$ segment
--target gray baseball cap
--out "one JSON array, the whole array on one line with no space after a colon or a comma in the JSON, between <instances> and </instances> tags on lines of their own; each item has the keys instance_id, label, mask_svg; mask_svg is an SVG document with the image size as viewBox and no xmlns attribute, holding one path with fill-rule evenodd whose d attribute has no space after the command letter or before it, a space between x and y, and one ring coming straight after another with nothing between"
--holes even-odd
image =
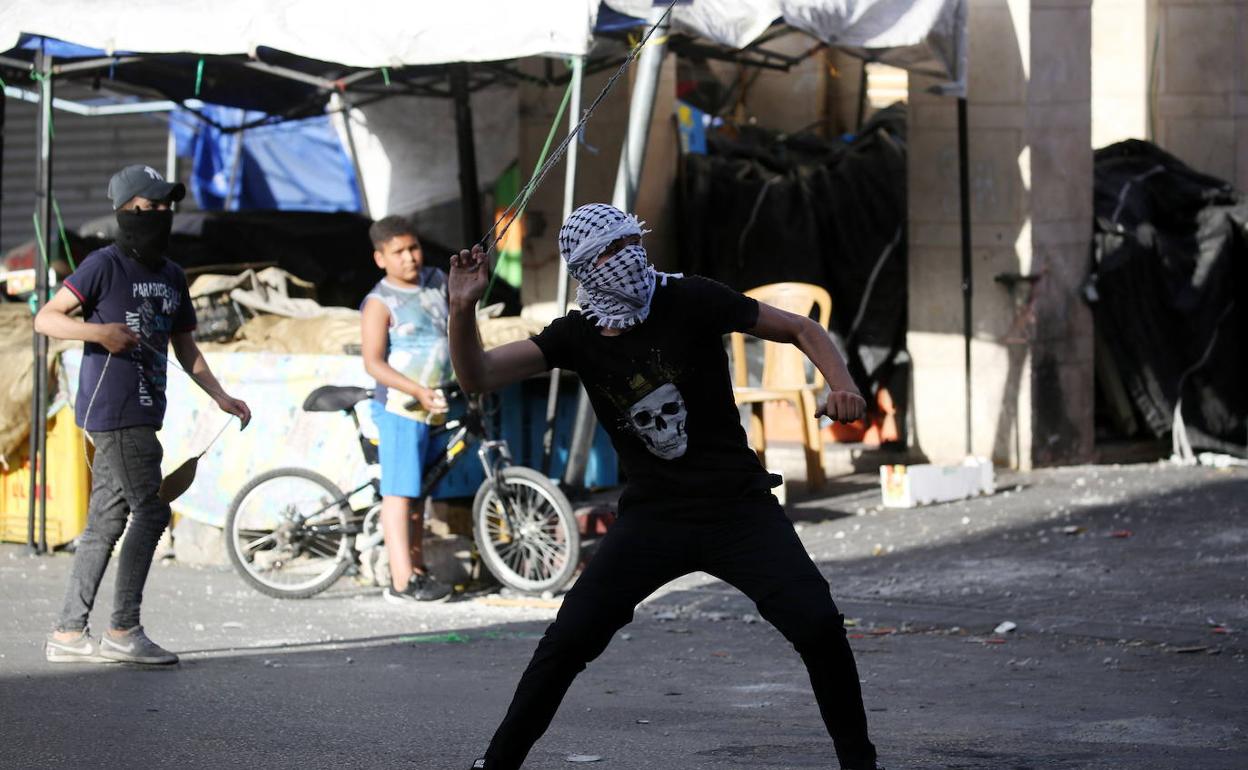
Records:
<instances>
[{"instance_id":1,"label":"gray baseball cap","mask_svg":"<svg viewBox=\"0 0 1248 770\"><path fill-rule=\"evenodd\" d=\"M167 182L160 173L150 166L138 164L127 166L112 176L108 186L108 193L115 211L131 199L137 196L156 201L160 200L181 201L185 196L186 190L184 184Z\"/></svg>"}]
</instances>

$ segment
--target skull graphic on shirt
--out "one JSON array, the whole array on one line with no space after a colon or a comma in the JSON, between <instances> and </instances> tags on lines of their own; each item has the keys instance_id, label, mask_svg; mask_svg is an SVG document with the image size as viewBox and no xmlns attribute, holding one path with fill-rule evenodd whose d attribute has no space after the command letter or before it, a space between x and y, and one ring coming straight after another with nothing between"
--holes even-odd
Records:
<instances>
[{"instance_id":1,"label":"skull graphic on shirt","mask_svg":"<svg viewBox=\"0 0 1248 770\"><path fill-rule=\"evenodd\" d=\"M629 424L634 433L641 439L651 453L665 460L675 459L684 455L687 449L688 437L685 428L687 413L685 400L674 384L666 382L635 403L628 410Z\"/></svg>"}]
</instances>

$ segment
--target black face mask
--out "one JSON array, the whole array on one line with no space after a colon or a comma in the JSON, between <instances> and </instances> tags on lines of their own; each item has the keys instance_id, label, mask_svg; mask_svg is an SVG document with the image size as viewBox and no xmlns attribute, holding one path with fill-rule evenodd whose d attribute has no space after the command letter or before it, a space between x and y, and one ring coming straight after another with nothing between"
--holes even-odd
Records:
<instances>
[{"instance_id":1,"label":"black face mask","mask_svg":"<svg viewBox=\"0 0 1248 770\"><path fill-rule=\"evenodd\" d=\"M153 210L144 211L134 210L121 210L116 212L116 219L120 228L116 243L124 253L149 268L156 268L162 263L170 238L173 212L169 210Z\"/></svg>"}]
</instances>

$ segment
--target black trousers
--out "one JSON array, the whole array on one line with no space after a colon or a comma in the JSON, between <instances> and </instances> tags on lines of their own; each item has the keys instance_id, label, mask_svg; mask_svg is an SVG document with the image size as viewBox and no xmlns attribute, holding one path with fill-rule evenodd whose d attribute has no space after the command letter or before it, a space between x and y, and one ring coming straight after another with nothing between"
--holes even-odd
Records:
<instances>
[{"instance_id":1,"label":"black trousers","mask_svg":"<svg viewBox=\"0 0 1248 770\"><path fill-rule=\"evenodd\" d=\"M869 739L858 674L840 614L831 597L828 584L812 562L783 511L771 495L741 501L707 516L675 519L645 514L645 509L626 511L607 533L590 563L566 597L554 622L548 627L519 683L512 702L486 753L486 769L495 770L519 769L532 746L546 730L573 679L604 650L614 634L633 619L634 607L666 582L695 571L703 571L739 589L755 603L761 616L777 628L793 645L807 667L816 700L842 768L873 768L876 752Z\"/></svg>"}]
</instances>

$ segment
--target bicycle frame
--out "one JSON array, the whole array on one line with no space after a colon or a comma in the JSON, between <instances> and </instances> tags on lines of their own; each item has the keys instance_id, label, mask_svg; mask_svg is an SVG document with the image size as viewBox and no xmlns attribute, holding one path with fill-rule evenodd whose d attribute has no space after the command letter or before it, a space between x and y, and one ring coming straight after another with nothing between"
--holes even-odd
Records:
<instances>
[{"instance_id":1,"label":"bicycle frame","mask_svg":"<svg viewBox=\"0 0 1248 770\"><path fill-rule=\"evenodd\" d=\"M380 519L383 498L376 466L380 458L377 440L365 437L356 406L372 394L364 388L324 386L310 394L303 407L310 412L338 411L352 419L363 458L370 469L367 479L345 493L334 481L306 468L277 468L252 479L231 504L228 521L231 533L230 555L243 577L264 593L279 597L306 597L324 590L355 565L376 570L385 554L377 549L385 541ZM576 567L579 548L578 530L570 504L553 482L531 469L515 468L507 440L496 437L497 402L485 397L472 397L441 425L429 426L427 435L438 438L436 451L428 452L420 478L426 495L445 482L454 465L473 449L485 478L476 486L472 509L474 558L506 585L526 592L564 585ZM283 504L282 497L290 479L310 480L314 493L299 493ZM268 517L253 524L242 524L252 499L262 499L260 511ZM271 552L263 561L252 557L259 547ZM278 486L266 486L267 495L255 491L275 480ZM288 564L297 565L297 571L281 572ZM468 491L456 485L456 495Z\"/></svg>"},{"instance_id":2,"label":"bicycle frame","mask_svg":"<svg viewBox=\"0 0 1248 770\"><path fill-rule=\"evenodd\" d=\"M473 439L478 439L477 457L482 467L486 482L494 486L495 493L503 505L506 522L509 527L514 525L510 502L505 490L498 483L500 471L512 464L508 441L490 438L481 406L470 398L468 410L462 417L450 420L433 432L434 436L452 433L446 444L446 448L435 464L427 468L422 479L422 489L430 490L446 476Z\"/></svg>"},{"instance_id":3,"label":"bicycle frame","mask_svg":"<svg viewBox=\"0 0 1248 770\"><path fill-rule=\"evenodd\" d=\"M426 467L422 476L422 489L431 490L447 475L473 441L479 440L477 455L487 483L491 484L502 505L507 526L514 526L511 500L505 488L498 483L500 472L511 465L512 459L507 441L491 438L479 401L469 397L468 408L464 414L432 429L431 436L438 437L449 434L445 447L435 463ZM376 495L381 493L376 479L370 479L300 520L298 524L313 534L327 534L341 531L351 535L363 534L366 511L352 511L345 528L336 523L304 525L306 521L312 519L337 506L349 507L349 498L372 485ZM342 410L350 416L355 426L365 461L370 464L377 462L377 447L364 436L358 416L353 409Z\"/></svg>"}]
</instances>

